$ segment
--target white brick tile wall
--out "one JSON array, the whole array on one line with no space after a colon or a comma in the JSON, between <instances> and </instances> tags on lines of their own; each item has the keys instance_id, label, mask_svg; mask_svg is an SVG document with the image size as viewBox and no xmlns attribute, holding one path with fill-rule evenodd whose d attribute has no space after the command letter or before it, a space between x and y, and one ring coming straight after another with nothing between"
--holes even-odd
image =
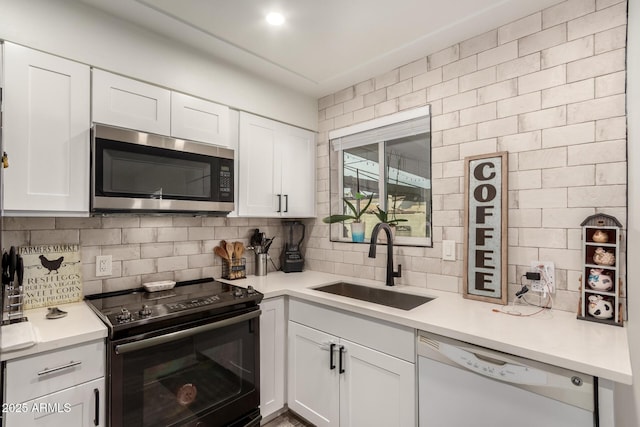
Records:
<instances>
[{"instance_id":1,"label":"white brick tile wall","mask_svg":"<svg viewBox=\"0 0 640 427\"><path fill-rule=\"evenodd\" d=\"M540 110L541 106L541 92L538 91L523 95L508 98L497 102L497 117L504 117Z\"/></svg>"},{"instance_id":2,"label":"white brick tile wall","mask_svg":"<svg viewBox=\"0 0 640 427\"><path fill-rule=\"evenodd\" d=\"M515 96L517 95L517 79L511 79L477 89L478 99L478 103L482 104L499 100Z\"/></svg>"},{"instance_id":3,"label":"white brick tile wall","mask_svg":"<svg viewBox=\"0 0 640 427\"><path fill-rule=\"evenodd\" d=\"M567 109L564 105L557 107L522 114L518 116L518 128L520 132L524 132L539 129L543 129L548 127L561 126L566 124L567 118Z\"/></svg>"},{"instance_id":4,"label":"white brick tile wall","mask_svg":"<svg viewBox=\"0 0 640 427\"><path fill-rule=\"evenodd\" d=\"M626 140L613 140L567 147L567 159L568 165L595 164L602 163L626 161Z\"/></svg>"},{"instance_id":5,"label":"white brick tile wall","mask_svg":"<svg viewBox=\"0 0 640 427\"><path fill-rule=\"evenodd\" d=\"M514 116L485 122L478 124L478 138L486 139L487 138L503 136L518 133L518 118Z\"/></svg>"},{"instance_id":6,"label":"white brick tile wall","mask_svg":"<svg viewBox=\"0 0 640 427\"><path fill-rule=\"evenodd\" d=\"M534 227L538 228L542 226L542 209L509 209L508 214L508 223L510 227Z\"/></svg>"},{"instance_id":7,"label":"white brick tile wall","mask_svg":"<svg viewBox=\"0 0 640 427\"><path fill-rule=\"evenodd\" d=\"M565 84L567 80L567 73L566 66L563 64L558 66L522 76L518 78L518 92L521 94L544 89Z\"/></svg>"},{"instance_id":8,"label":"white brick tile wall","mask_svg":"<svg viewBox=\"0 0 640 427\"><path fill-rule=\"evenodd\" d=\"M523 56L566 42L567 33L566 32L566 24L563 23L525 37L521 38L518 43L519 56Z\"/></svg>"},{"instance_id":9,"label":"white brick tile wall","mask_svg":"<svg viewBox=\"0 0 640 427\"><path fill-rule=\"evenodd\" d=\"M173 242L169 242L165 243L146 243L140 245L139 256L131 259L150 258L169 257L167 256L173 255Z\"/></svg>"},{"instance_id":10,"label":"white brick tile wall","mask_svg":"<svg viewBox=\"0 0 640 427\"><path fill-rule=\"evenodd\" d=\"M529 170L510 172L509 175L509 190L536 189L542 188L541 179L541 170L537 169L535 170Z\"/></svg>"},{"instance_id":11,"label":"white brick tile wall","mask_svg":"<svg viewBox=\"0 0 640 427\"><path fill-rule=\"evenodd\" d=\"M619 94L577 103L571 104L567 106L567 123L569 124L621 116L625 115L625 94Z\"/></svg>"},{"instance_id":12,"label":"white brick tile wall","mask_svg":"<svg viewBox=\"0 0 640 427\"><path fill-rule=\"evenodd\" d=\"M450 113L432 117L432 130L435 131L450 129L459 126L459 112L455 111L455 112Z\"/></svg>"},{"instance_id":13,"label":"white brick tile wall","mask_svg":"<svg viewBox=\"0 0 640 427\"><path fill-rule=\"evenodd\" d=\"M497 81L500 81L510 79L532 73L540 70L541 65L540 56L540 52L533 52L535 53L516 59L497 65Z\"/></svg>"},{"instance_id":14,"label":"white brick tile wall","mask_svg":"<svg viewBox=\"0 0 640 427\"><path fill-rule=\"evenodd\" d=\"M437 68L437 69L423 73L418 75L413 78L413 86L414 90L423 89L429 86L442 82L442 68Z\"/></svg>"},{"instance_id":15,"label":"white brick tile wall","mask_svg":"<svg viewBox=\"0 0 640 427\"><path fill-rule=\"evenodd\" d=\"M627 179L626 162L618 162L616 163L604 163L596 165L596 176L595 185L602 185L627 184Z\"/></svg>"},{"instance_id":16,"label":"white brick tile wall","mask_svg":"<svg viewBox=\"0 0 640 427\"><path fill-rule=\"evenodd\" d=\"M399 69L396 69L376 77L374 81L375 81L375 89L378 90L390 86L399 82Z\"/></svg>"},{"instance_id":17,"label":"white brick tile wall","mask_svg":"<svg viewBox=\"0 0 640 427\"><path fill-rule=\"evenodd\" d=\"M541 208L563 208L567 207L567 188L555 188L553 189L538 189L520 190L518 198L519 207L524 209Z\"/></svg>"},{"instance_id":18,"label":"white brick tile wall","mask_svg":"<svg viewBox=\"0 0 640 427\"><path fill-rule=\"evenodd\" d=\"M387 87L387 99L397 98L403 95L408 94L412 92L412 79L407 79L395 84Z\"/></svg>"},{"instance_id":19,"label":"white brick tile wall","mask_svg":"<svg viewBox=\"0 0 640 427\"><path fill-rule=\"evenodd\" d=\"M551 188L585 186L591 186L595 185L595 165L581 165L583 166L563 167L542 170L542 188Z\"/></svg>"},{"instance_id":20,"label":"white brick tile wall","mask_svg":"<svg viewBox=\"0 0 640 427\"><path fill-rule=\"evenodd\" d=\"M594 35L590 35L585 37L567 42L544 50L541 53L541 66L543 69L553 67L557 65L592 56L594 53Z\"/></svg>"},{"instance_id":21,"label":"white brick tile wall","mask_svg":"<svg viewBox=\"0 0 640 427\"><path fill-rule=\"evenodd\" d=\"M364 96L360 95L359 95L350 100L346 101L343 106L343 111L346 113L361 109L364 107Z\"/></svg>"},{"instance_id":22,"label":"white brick tile wall","mask_svg":"<svg viewBox=\"0 0 640 427\"><path fill-rule=\"evenodd\" d=\"M364 95L364 99L363 101L365 107L374 106L378 104L387 100L387 92L385 87L381 89L377 90Z\"/></svg>"},{"instance_id":23,"label":"white brick tile wall","mask_svg":"<svg viewBox=\"0 0 640 427\"><path fill-rule=\"evenodd\" d=\"M464 41L459 44L460 54L460 58L465 58L471 55L476 54L480 52L488 50L497 46L497 30L493 30Z\"/></svg>"},{"instance_id":24,"label":"white brick tile wall","mask_svg":"<svg viewBox=\"0 0 640 427\"><path fill-rule=\"evenodd\" d=\"M626 206L626 185L599 185L601 186L579 187L568 188L568 207L613 207L617 206L622 207Z\"/></svg>"},{"instance_id":25,"label":"white brick tile wall","mask_svg":"<svg viewBox=\"0 0 640 427\"><path fill-rule=\"evenodd\" d=\"M562 167L567 166L567 150L563 147L558 148L554 148L522 152L518 154L518 170L542 169Z\"/></svg>"},{"instance_id":26,"label":"white brick tile wall","mask_svg":"<svg viewBox=\"0 0 640 427\"><path fill-rule=\"evenodd\" d=\"M548 8L542 11L542 18L543 28L547 28L579 17L595 11L595 0L569 0Z\"/></svg>"},{"instance_id":27,"label":"white brick tile wall","mask_svg":"<svg viewBox=\"0 0 640 427\"><path fill-rule=\"evenodd\" d=\"M375 85L374 81L373 79L369 79L355 85L355 96L364 95L374 91Z\"/></svg>"},{"instance_id":28,"label":"white brick tile wall","mask_svg":"<svg viewBox=\"0 0 640 427\"><path fill-rule=\"evenodd\" d=\"M542 101L541 108L547 108L588 100L594 98L594 79L587 79L581 81L551 88L542 91Z\"/></svg>"},{"instance_id":29,"label":"white brick tile wall","mask_svg":"<svg viewBox=\"0 0 640 427\"><path fill-rule=\"evenodd\" d=\"M503 44L523 37L541 31L542 27L542 13L538 12L503 26L498 29L498 44Z\"/></svg>"},{"instance_id":30,"label":"white brick tile wall","mask_svg":"<svg viewBox=\"0 0 640 427\"><path fill-rule=\"evenodd\" d=\"M460 143L460 156L462 159L466 157L471 156L483 154L493 153L497 151L497 138L488 138L490 139L479 140L471 142L465 143Z\"/></svg>"},{"instance_id":31,"label":"white brick tile wall","mask_svg":"<svg viewBox=\"0 0 640 427\"><path fill-rule=\"evenodd\" d=\"M477 99L478 100L477 90L469 91L447 97L442 100L443 112L446 113L471 107L478 105Z\"/></svg>"},{"instance_id":32,"label":"white brick tile wall","mask_svg":"<svg viewBox=\"0 0 640 427\"><path fill-rule=\"evenodd\" d=\"M445 145L460 144L458 143L473 141L477 139L477 127L474 125L470 125L466 126L462 126L451 129L446 130L442 132L443 138L443 144Z\"/></svg>"},{"instance_id":33,"label":"white brick tile wall","mask_svg":"<svg viewBox=\"0 0 640 427\"><path fill-rule=\"evenodd\" d=\"M557 228L553 229L541 228L521 228L519 231L519 245L526 247L551 248L567 248L567 234L566 229Z\"/></svg>"},{"instance_id":34,"label":"white brick tile wall","mask_svg":"<svg viewBox=\"0 0 640 427\"><path fill-rule=\"evenodd\" d=\"M624 94L626 89L625 72L621 70L620 72L614 73L599 77L595 78L595 96L599 98L611 95L620 94Z\"/></svg>"},{"instance_id":35,"label":"white brick tile wall","mask_svg":"<svg viewBox=\"0 0 640 427\"><path fill-rule=\"evenodd\" d=\"M626 117L616 117L608 119L598 120L595 123L595 128L596 140L600 141L626 138Z\"/></svg>"},{"instance_id":36,"label":"white brick tile wall","mask_svg":"<svg viewBox=\"0 0 640 427\"><path fill-rule=\"evenodd\" d=\"M477 66L479 70L512 60L518 57L518 45L516 40L486 51L478 53L477 58Z\"/></svg>"},{"instance_id":37,"label":"white brick tile wall","mask_svg":"<svg viewBox=\"0 0 640 427\"><path fill-rule=\"evenodd\" d=\"M627 14L626 7L626 2L618 4L570 21L568 23L568 39L572 40L589 34L593 34L622 25L626 25L626 18Z\"/></svg>"},{"instance_id":38,"label":"white brick tile wall","mask_svg":"<svg viewBox=\"0 0 640 427\"><path fill-rule=\"evenodd\" d=\"M62 243L67 244L79 244L79 230L35 230L31 232L31 245L41 245Z\"/></svg>"},{"instance_id":39,"label":"white brick tile wall","mask_svg":"<svg viewBox=\"0 0 640 427\"><path fill-rule=\"evenodd\" d=\"M477 70L477 58L475 55L451 63L443 66L442 69L443 80L449 80L456 77L473 72Z\"/></svg>"},{"instance_id":40,"label":"white brick tile wall","mask_svg":"<svg viewBox=\"0 0 640 427\"><path fill-rule=\"evenodd\" d=\"M626 24L621 26L595 34L595 54L599 54L607 51L624 48L626 41Z\"/></svg>"},{"instance_id":41,"label":"white brick tile wall","mask_svg":"<svg viewBox=\"0 0 640 427\"><path fill-rule=\"evenodd\" d=\"M464 126L475 123L483 122L496 119L497 118L496 111L496 103L489 103L491 104L486 104L475 107L465 109L460 111L459 119L459 125Z\"/></svg>"},{"instance_id":42,"label":"white brick tile wall","mask_svg":"<svg viewBox=\"0 0 640 427\"><path fill-rule=\"evenodd\" d=\"M414 77L427 72L427 61L426 56L399 68L399 78L401 81L410 78Z\"/></svg>"},{"instance_id":43,"label":"white brick tile wall","mask_svg":"<svg viewBox=\"0 0 640 427\"><path fill-rule=\"evenodd\" d=\"M403 110L425 105L427 104L426 88L402 96L398 98L398 109Z\"/></svg>"},{"instance_id":44,"label":"white brick tile wall","mask_svg":"<svg viewBox=\"0 0 640 427\"><path fill-rule=\"evenodd\" d=\"M542 147L546 148L582 144L595 141L595 126L594 122L586 122L577 124L565 126L550 128L542 130Z\"/></svg>"},{"instance_id":45,"label":"white brick tile wall","mask_svg":"<svg viewBox=\"0 0 640 427\"><path fill-rule=\"evenodd\" d=\"M387 115L392 114L398 111L398 99L393 99L388 101L377 104L374 107L374 111L375 117L378 117Z\"/></svg>"},{"instance_id":46,"label":"white brick tile wall","mask_svg":"<svg viewBox=\"0 0 640 427\"><path fill-rule=\"evenodd\" d=\"M624 49L618 49L573 62L567 64L566 76L567 82L571 82L584 79L603 75L624 70L625 68L625 54Z\"/></svg>"},{"instance_id":47,"label":"white brick tile wall","mask_svg":"<svg viewBox=\"0 0 640 427\"><path fill-rule=\"evenodd\" d=\"M447 97L458 93L458 79L453 79L442 83L435 84L427 88L427 99L430 103L431 101Z\"/></svg>"},{"instance_id":48,"label":"white brick tile wall","mask_svg":"<svg viewBox=\"0 0 640 427\"><path fill-rule=\"evenodd\" d=\"M353 118L355 123L356 123L373 119L375 116L375 110L373 106L370 106L353 112ZM426 95L425 93L425 97L426 99Z\"/></svg>"},{"instance_id":49,"label":"white brick tile wall","mask_svg":"<svg viewBox=\"0 0 640 427\"><path fill-rule=\"evenodd\" d=\"M355 94L355 91L353 86L344 89L334 94L334 101L336 104L339 103L343 103L354 98Z\"/></svg>"},{"instance_id":50,"label":"white brick tile wall","mask_svg":"<svg viewBox=\"0 0 640 427\"><path fill-rule=\"evenodd\" d=\"M585 218L595 213L595 208L548 208L542 210L542 227L549 228L578 228Z\"/></svg>"},{"instance_id":51,"label":"white brick tile wall","mask_svg":"<svg viewBox=\"0 0 640 427\"><path fill-rule=\"evenodd\" d=\"M498 151L507 151L511 153L524 151L539 150L541 147L541 131L539 130L534 131L498 137Z\"/></svg>"},{"instance_id":52,"label":"white brick tile wall","mask_svg":"<svg viewBox=\"0 0 640 427\"><path fill-rule=\"evenodd\" d=\"M431 70L438 68L455 61L459 59L459 45L455 45L447 48L428 56L427 60L428 62L428 69Z\"/></svg>"}]
</instances>

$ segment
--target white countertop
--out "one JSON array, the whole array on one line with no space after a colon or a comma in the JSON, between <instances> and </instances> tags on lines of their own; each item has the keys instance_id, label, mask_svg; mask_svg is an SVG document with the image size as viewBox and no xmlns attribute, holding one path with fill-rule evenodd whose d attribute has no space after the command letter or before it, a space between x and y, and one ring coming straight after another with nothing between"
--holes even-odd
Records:
<instances>
[{"instance_id":1,"label":"white countertop","mask_svg":"<svg viewBox=\"0 0 640 427\"><path fill-rule=\"evenodd\" d=\"M431 332L504 352L596 376L625 384L631 384L632 374L626 328L579 320L574 313L549 309L532 317L513 316L493 311L502 308L500 305L465 299L459 294L402 285L387 289L428 296L437 298L410 311L397 309L318 291L310 289L321 285L345 281L372 286L385 287L379 282L310 271L300 273L270 273L266 276L250 276L245 279L228 282L243 287L251 285L268 298L286 295L373 317L413 328ZM517 305L517 309L524 314L538 311L537 307Z\"/></svg>"},{"instance_id":2,"label":"white countertop","mask_svg":"<svg viewBox=\"0 0 640 427\"><path fill-rule=\"evenodd\" d=\"M0 360L4 361L43 352L104 338L107 336L107 329L104 324L84 302L78 302L57 306L67 312L67 316L57 319L46 319L48 308L41 308L26 310L24 314L32 325L35 333L36 343L30 347L13 351L7 351L0 353Z\"/></svg>"}]
</instances>

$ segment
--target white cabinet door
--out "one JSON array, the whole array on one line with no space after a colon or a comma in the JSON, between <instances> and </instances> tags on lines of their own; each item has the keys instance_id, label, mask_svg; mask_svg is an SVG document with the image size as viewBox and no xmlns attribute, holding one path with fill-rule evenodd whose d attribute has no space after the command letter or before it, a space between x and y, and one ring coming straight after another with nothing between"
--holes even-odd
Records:
<instances>
[{"instance_id":1,"label":"white cabinet door","mask_svg":"<svg viewBox=\"0 0 640 427\"><path fill-rule=\"evenodd\" d=\"M246 113L240 113L239 155L238 212L239 216L282 217L297 218L315 216L315 138L312 132Z\"/></svg>"},{"instance_id":2,"label":"white cabinet door","mask_svg":"<svg viewBox=\"0 0 640 427\"><path fill-rule=\"evenodd\" d=\"M105 426L105 379L101 378L85 383L20 404L21 411L17 412L13 410L5 413L5 427L19 426L24 427L74 427Z\"/></svg>"},{"instance_id":3,"label":"white cabinet door","mask_svg":"<svg viewBox=\"0 0 640 427\"><path fill-rule=\"evenodd\" d=\"M286 329L284 297L264 300L260 305L262 312L260 320L260 408L262 417L265 418L283 408L285 403L285 384L286 374L285 369Z\"/></svg>"},{"instance_id":4,"label":"white cabinet door","mask_svg":"<svg viewBox=\"0 0 640 427\"><path fill-rule=\"evenodd\" d=\"M315 138L312 132L290 126L282 125L282 136L279 140L280 144L280 156L282 160L281 185L281 192L284 199L283 216L294 218L315 216L316 173L315 162L316 153Z\"/></svg>"},{"instance_id":5,"label":"white cabinet door","mask_svg":"<svg viewBox=\"0 0 640 427\"><path fill-rule=\"evenodd\" d=\"M89 152L90 130L90 69L85 65L9 43L4 43L4 123L3 134L4 147L9 159L9 168L3 171L4 210L12 214L33 214L37 212L51 212L57 215L86 215L89 210Z\"/></svg>"},{"instance_id":6,"label":"white cabinet door","mask_svg":"<svg viewBox=\"0 0 640 427\"><path fill-rule=\"evenodd\" d=\"M93 94L92 104L93 108L93 122L116 126L164 135L170 135L171 94L169 90L93 68L93 80L92 84Z\"/></svg>"},{"instance_id":7,"label":"white cabinet door","mask_svg":"<svg viewBox=\"0 0 640 427\"><path fill-rule=\"evenodd\" d=\"M229 147L230 143L229 138L229 108L225 106L177 92L171 92L171 136L178 138L208 143L222 146Z\"/></svg>"},{"instance_id":8,"label":"white cabinet door","mask_svg":"<svg viewBox=\"0 0 640 427\"><path fill-rule=\"evenodd\" d=\"M276 172L279 178L279 161L276 157L276 130L273 121L241 112L240 119L239 152L238 212L240 216L264 216L271 217L276 216L277 204L276 194L279 190L279 181L276 185Z\"/></svg>"},{"instance_id":9,"label":"white cabinet door","mask_svg":"<svg viewBox=\"0 0 640 427\"><path fill-rule=\"evenodd\" d=\"M288 339L288 405L291 410L300 415L317 426L339 426L340 405L337 358L334 358L333 369L331 365L330 348L331 343L337 344L338 340L336 337L294 322L289 322ZM333 352L334 356L337 356L337 352Z\"/></svg>"},{"instance_id":10,"label":"white cabinet door","mask_svg":"<svg viewBox=\"0 0 640 427\"><path fill-rule=\"evenodd\" d=\"M404 427L416 425L415 412L415 365L392 356L380 352L342 339L340 345L345 347L344 360L344 374L340 376L340 427L348 426L355 427L361 426L376 427Z\"/></svg>"}]
</instances>

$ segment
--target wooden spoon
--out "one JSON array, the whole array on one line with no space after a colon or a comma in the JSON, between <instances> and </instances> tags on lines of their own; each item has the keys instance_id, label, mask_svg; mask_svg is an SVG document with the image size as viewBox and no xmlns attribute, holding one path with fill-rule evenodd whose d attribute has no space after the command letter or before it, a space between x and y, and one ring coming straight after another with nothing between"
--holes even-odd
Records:
<instances>
[{"instance_id":1,"label":"wooden spoon","mask_svg":"<svg viewBox=\"0 0 640 427\"><path fill-rule=\"evenodd\" d=\"M237 241L233 243L234 245L234 256L236 259L240 259L242 256L244 252L244 246L242 242L239 242Z\"/></svg>"},{"instance_id":2,"label":"wooden spoon","mask_svg":"<svg viewBox=\"0 0 640 427\"><path fill-rule=\"evenodd\" d=\"M226 249L222 249L224 248L218 246L214 247L214 253L220 257L226 260L228 260L230 259Z\"/></svg>"},{"instance_id":3,"label":"wooden spoon","mask_svg":"<svg viewBox=\"0 0 640 427\"><path fill-rule=\"evenodd\" d=\"M233 259L234 250L234 246L232 243L228 242L226 244L226 251L228 255L228 259Z\"/></svg>"}]
</instances>

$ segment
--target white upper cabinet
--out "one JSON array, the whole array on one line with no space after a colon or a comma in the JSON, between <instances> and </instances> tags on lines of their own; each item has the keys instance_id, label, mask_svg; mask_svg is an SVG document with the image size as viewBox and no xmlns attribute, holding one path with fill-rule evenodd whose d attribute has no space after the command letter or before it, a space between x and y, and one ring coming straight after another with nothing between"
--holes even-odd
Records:
<instances>
[{"instance_id":1,"label":"white upper cabinet","mask_svg":"<svg viewBox=\"0 0 640 427\"><path fill-rule=\"evenodd\" d=\"M164 135L170 135L171 95L170 90L93 68L93 80L92 84L93 94L93 121L99 123Z\"/></svg>"},{"instance_id":2,"label":"white upper cabinet","mask_svg":"<svg viewBox=\"0 0 640 427\"><path fill-rule=\"evenodd\" d=\"M3 148L9 158L9 168L3 170L3 211L9 215L39 215L50 213L60 216L71 215L87 215L89 210L89 152L90 130L90 71L88 66L13 44L4 43L4 89Z\"/></svg>"},{"instance_id":3,"label":"white upper cabinet","mask_svg":"<svg viewBox=\"0 0 640 427\"><path fill-rule=\"evenodd\" d=\"M315 216L315 140L314 133L309 131L243 112L240 117L239 151L238 216L247 216L301 218Z\"/></svg>"},{"instance_id":4,"label":"white upper cabinet","mask_svg":"<svg viewBox=\"0 0 640 427\"><path fill-rule=\"evenodd\" d=\"M229 108L225 106L177 92L171 92L171 136L178 138L209 143L221 146L229 146Z\"/></svg>"}]
</instances>

